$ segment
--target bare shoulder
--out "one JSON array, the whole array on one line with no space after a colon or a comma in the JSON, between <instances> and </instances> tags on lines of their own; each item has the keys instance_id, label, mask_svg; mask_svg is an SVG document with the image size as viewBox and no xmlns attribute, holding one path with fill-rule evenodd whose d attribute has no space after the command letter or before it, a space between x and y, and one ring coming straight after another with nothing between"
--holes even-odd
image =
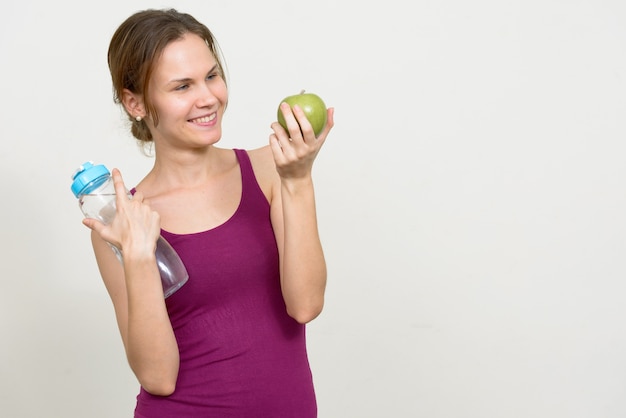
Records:
<instances>
[{"instance_id":1,"label":"bare shoulder","mask_svg":"<svg viewBox=\"0 0 626 418\"><path fill-rule=\"evenodd\" d=\"M247 151L250 158L253 169L258 182L269 201L271 202L272 190L277 183L278 185L279 179L272 151L269 145L263 147Z\"/></svg>"},{"instance_id":2,"label":"bare shoulder","mask_svg":"<svg viewBox=\"0 0 626 418\"><path fill-rule=\"evenodd\" d=\"M272 151L269 145L259 148L247 151L247 152L256 171L257 167L261 171L270 170L275 172L275 165L273 156Z\"/></svg>"}]
</instances>

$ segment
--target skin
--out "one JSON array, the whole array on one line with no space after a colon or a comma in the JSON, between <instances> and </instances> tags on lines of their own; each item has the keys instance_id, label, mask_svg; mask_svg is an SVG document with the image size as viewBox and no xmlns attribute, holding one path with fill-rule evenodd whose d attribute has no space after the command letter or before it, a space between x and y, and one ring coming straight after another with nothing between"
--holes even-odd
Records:
<instances>
[{"instance_id":1,"label":"skin","mask_svg":"<svg viewBox=\"0 0 626 418\"><path fill-rule=\"evenodd\" d=\"M113 303L119 328L129 363L143 388L152 394L166 396L174 392L179 368L179 352L165 304L155 257L156 242L161 229L180 234L204 231L222 224L236 211L241 195L241 176L234 151L214 146L222 136L221 125L228 94L224 80L215 68L216 61L205 43L197 35L187 34L184 38L167 45L157 64L151 80L149 94L159 117L159 125L155 126L140 95L125 90L122 102L131 117L141 116L152 132L154 140L155 160L153 168L138 185L132 200L125 196L126 187L119 169L112 170L117 196L117 212L113 222L106 226L94 219L85 219L84 224L92 230L92 243L102 277ZM318 232L312 176L313 163L333 125L333 108L328 109L328 123L317 139L301 109L281 104L288 130L283 129L277 122L272 123L268 146L249 151L255 175L271 207L271 220L279 250L281 287L288 314L300 323L306 323L318 316L323 307L326 282L326 266ZM121 248L124 255L123 266L117 259L106 242Z\"/></svg>"}]
</instances>

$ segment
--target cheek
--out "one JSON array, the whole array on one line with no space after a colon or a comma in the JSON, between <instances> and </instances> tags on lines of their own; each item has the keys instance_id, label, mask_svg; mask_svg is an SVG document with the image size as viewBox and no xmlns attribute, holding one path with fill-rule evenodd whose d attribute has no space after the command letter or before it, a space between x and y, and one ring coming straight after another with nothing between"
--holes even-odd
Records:
<instances>
[{"instance_id":1,"label":"cheek","mask_svg":"<svg viewBox=\"0 0 626 418\"><path fill-rule=\"evenodd\" d=\"M160 106L156 107L161 119L176 119L187 114L191 105L189 101L181 98L176 98L176 99L167 101Z\"/></svg>"},{"instance_id":2,"label":"cheek","mask_svg":"<svg viewBox=\"0 0 626 418\"><path fill-rule=\"evenodd\" d=\"M214 88L212 92L215 97L217 97L219 101L225 104L228 102L228 90L226 85L223 81L218 85L214 86Z\"/></svg>"}]
</instances>

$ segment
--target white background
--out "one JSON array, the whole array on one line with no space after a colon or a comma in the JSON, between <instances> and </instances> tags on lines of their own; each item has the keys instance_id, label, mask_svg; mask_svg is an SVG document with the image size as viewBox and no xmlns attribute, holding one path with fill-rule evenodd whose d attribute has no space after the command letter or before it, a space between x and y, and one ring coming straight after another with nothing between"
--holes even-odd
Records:
<instances>
[{"instance_id":1,"label":"white background","mask_svg":"<svg viewBox=\"0 0 626 418\"><path fill-rule=\"evenodd\" d=\"M0 311L0 415L13 418L130 418L138 386L127 365L110 302L97 271L82 216L69 189L73 170L87 159L121 169L129 186L139 182L153 161L139 152L112 97L105 52L114 29L131 13L144 8L176 7L206 23L218 38L227 60L231 95L221 146L253 148L266 145L279 100L302 89L317 93L336 109L336 127L316 161L315 176L321 232L329 267L326 311L308 327L310 358L315 378L321 418L418 417L437 418L626 417L626 196L624 188L626 176L626 4L621 0L576 0L286 1L61 1L25 0L2 6L0 32L0 176L2 233Z\"/></svg>"}]
</instances>

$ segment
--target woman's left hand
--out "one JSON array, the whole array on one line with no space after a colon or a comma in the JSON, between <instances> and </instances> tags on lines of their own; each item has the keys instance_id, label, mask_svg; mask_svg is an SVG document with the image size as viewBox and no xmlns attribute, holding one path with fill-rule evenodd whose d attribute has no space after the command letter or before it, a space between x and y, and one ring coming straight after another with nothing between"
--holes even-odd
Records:
<instances>
[{"instance_id":1,"label":"woman's left hand","mask_svg":"<svg viewBox=\"0 0 626 418\"><path fill-rule=\"evenodd\" d=\"M316 138L312 127L302 109L296 105L292 108L286 103L282 103L280 107L288 129L284 129L277 121L270 125L274 132L270 136L270 143L278 173L283 180L304 178L310 176L313 162L327 137L334 124L334 108L327 108L327 122L321 133Z\"/></svg>"}]
</instances>

